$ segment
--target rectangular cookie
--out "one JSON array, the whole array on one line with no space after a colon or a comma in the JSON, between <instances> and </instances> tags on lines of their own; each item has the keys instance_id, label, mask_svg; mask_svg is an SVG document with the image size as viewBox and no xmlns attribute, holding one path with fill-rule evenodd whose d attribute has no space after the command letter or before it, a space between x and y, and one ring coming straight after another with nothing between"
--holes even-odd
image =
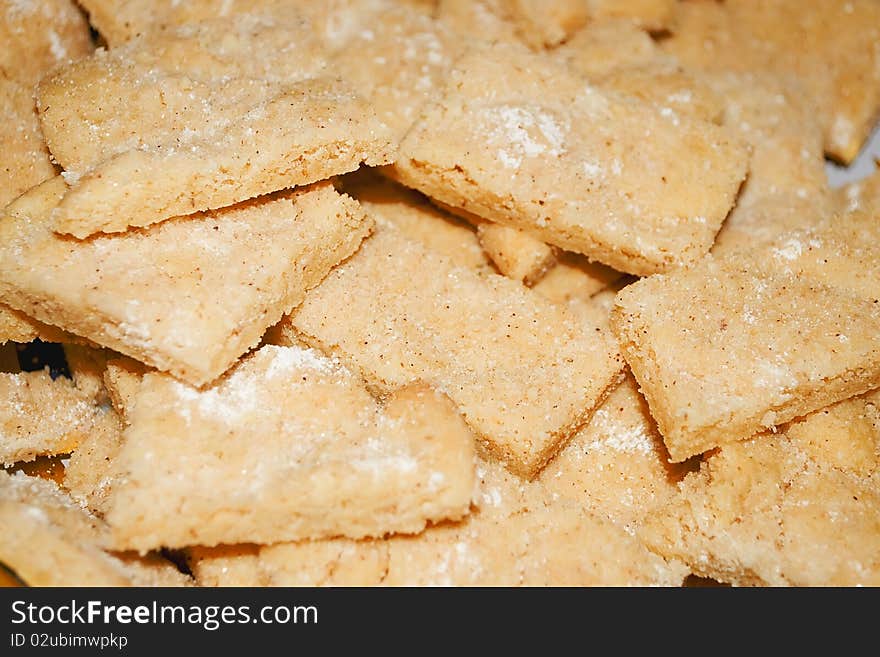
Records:
<instances>
[{"instance_id":1,"label":"rectangular cookie","mask_svg":"<svg viewBox=\"0 0 880 657\"><path fill-rule=\"evenodd\" d=\"M81 238L100 232L117 232L200 211L221 208L274 191L315 182L358 168L361 162L376 165L389 163L392 147L387 127L377 119L369 104L342 81L326 74L324 54L304 24L294 18L266 22L258 16L239 16L233 19L221 18L142 37L59 70L41 82L37 95L41 124L50 149L70 186L51 215L53 230Z\"/></svg>"},{"instance_id":2,"label":"rectangular cookie","mask_svg":"<svg viewBox=\"0 0 880 657\"><path fill-rule=\"evenodd\" d=\"M395 227L407 237L450 258L458 265L479 270L491 269L491 262L481 245L476 231L472 225L450 213L440 210L421 194L394 182L370 169L364 169L340 178L339 187L358 201L370 217L380 226L387 225Z\"/></svg>"},{"instance_id":3,"label":"rectangular cookie","mask_svg":"<svg viewBox=\"0 0 880 657\"><path fill-rule=\"evenodd\" d=\"M722 447L703 461L698 471L688 475L681 484L680 494L649 518L640 535L660 554L685 561L695 573L737 585L784 586L877 586L880 582L880 496L875 482L880 470L880 395L876 393L847 400L794 421L777 434Z\"/></svg>"},{"instance_id":4,"label":"rectangular cookie","mask_svg":"<svg viewBox=\"0 0 880 657\"><path fill-rule=\"evenodd\" d=\"M393 392L384 406L377 405L359 378L334 361L309 349L266 345L248 357L215 384L201 391L162 374L146 373L126 414L127 425L113 468L122 475L113 483L104 506L116 548L140 550L250 541L264 543L344 535L356 538L422 530L427 522L459 518L468 512L473 489L474 445L471 433L447 397L419 385Z\"/></svg>"},{"instance_id":5,"label":"rectangular cookie","mask_svg":"<svg viewBox=\"0 0 880 657\"><path fill-rule=\"evenodd\" d=\"M751 147L750 171L736 204L718 234L712 253L720 254L766 241L787 230L810 226L827 218L833 210L823 154L823 137L815 106L796 79L780 77L771 73L722 73L704 75L703 79L725 100L724 125L741 136Z\"/></svg>"},{"instance_id":6,"label":"rectangular cookie","mask_svg":"<svg viewBox=\"0 0 880 657\"><path fill-rule=\"evenodd\" d=\"M769 71L797 77L818 107L823 129L826 154L844 163L849 163L855 158L880 115L880 58L877 53L880 40L880 5L873 0L855 0L851 2L829 2L825 0L770 0L763 2L748 0L729 0L723 3L705 2L678 2L676 25L671 37L661 42L665 50L675 55L688 67L700 70L755 72Z\"/></svg>"},{"instance_id":7,"label":"rectangular cookie","mask_svg":"<svg viewBox=\"0 0 880 657\"><path fill-rule=\"evenodd\" d=\"M51 455L69 452L93 430L102 412L94 403L94 399L76 388L70 380L62 377L53 380L47 370L29 372L9 373L0 372L0 437L0 464L8 466L21 461L30 461L41 455Z\"/></svg>"},{"instance_id":8,"label":"rectangular cookie","mask_svg":"<svg viewBox=\"0 0 880 657\"><path fill-rule=\"evenodd\" d=\"M524 230L510 226L495 223L484 219L465 210L434 200L433 203L444 210L463 219L476 228L478 240L483 250L501 274L530 286L538 282L556 262L556 249Z\"/></svg>"},{"instance_id":9,"label":"rectangular cookie","mask_svg":"<svg viewBox=\"0 0 880 657\"><path fill-rule=\"evenodd\" d=\"M552 457L619 379L622 368L614 341L595 323L586 322L513 281L496 275L482 276L422 247L391 228L380 228L349 261L334 271L284 323L296 334L362 372L368 383L383 392L420 380L447 392L491 453L523 476L532 476Z\"/></svg>"},{"instance_id":10,"label":"rectangular cookie","mask_svg":"<svg viewBox=\"0 0 880 657\"><path fill-rule=\"evenodd\" d=\"M179 572L171 562L154 555L142 557L106 552L107 530L105 523L82 508L53 482L19 473L12 475L0 471L0 526L15 530L0 532L0 560L29 586L182 586L190 583L189 578Z\"/></svg>"},{"instance_id":11,"label":"rectangular cookie","mask_svg":"<svg viewBox=\"0 0 880 657\"><path fill-rule=\"evenodd\" d=\"M824 228L784 233L768 245L751 250L735 251L723 258L709 257L687 270L649 277L627 287L618 296L611 322L624 355L648 401L673 461L680 461L726 443L744 439L822 407L880 386L880 307L877 282L880 273L878 222L867 216L851 215L839 218Z\"/></svg>"},{"instance_id":12,"label":"rectangular cookie","mask_svg":"<svg viewBox=\"0 0 880 657\"><path fill-rule=\"evenodd\" d=\"M54 176L56 172L40 130L32 88L33 81L23 84L0 77L0 111L5 118L0 127L0 141L4 146L4 166L0 167L0 207L5 206L28 189L41 182Z\"/></svg>"},{"instance_id":13,"label":"rectangular cookie","mask_svg":"<svg viewBox=\"0 0 880 657\"><path fill-rule=\"evenodd\" d=\"M621 528L565 500L556 500L539 482L525 482L501 469L498 464L482 463L478 466L479 484L476 510L460 522L434 526L415 536L398 536L376 541L339 540L278 544L271 546L238 546L188 550L189 564L200 586L378 586L615 586L680 585L686 571L679 562L667 562L646 550L644 546Z\"/></svg>"},{"instance_id":14,"label":"rectangular cookie","mask_svg":"<svg viewBox=\"0 0 880 657\"><path fill-rule=\"evenodd\" d=\"M745 177L748 153L744 145L716 125L690 118L665 116L657 108L589 85L557 64L508 46L497 45L476 49L459 60L449 78L443 99L424 108L421 117L403 140L395 170L401 181L433 198L493 221L526 229L547 242L624 271L641 275L662 271L694 261L707 252Z\"/></svg>"},{"instance_id":15,"label":"rectangular cookie","mask_svg":"<svg viewBox=\"0 0 880 657\"><path fill-rule=\"evenodd\" d=\"M265 330L301 301L306 290L318 283L333 266L350 255L370 229L370 222L356 202L337 193L329 183L269 196L222 210L164 222L147 230L80 241L61 238L52 231L51 214L68 187L60 176L30 191L6 209L0 227L0 294L5 302L38 319L70 331L199 386L216 378L258 341Z\"/></svg>"},{"instance_id":16,"label":"rectangular cookie","mask_svg":"<svg viewBox=\"0 0 880 657\"><path fill-rule=\"evenodd\" d=\"M623 383L612 392L584 427L577 432L568 444L541 472L538 479L556 499L568 500L633 532L657 509L668 503L678 493L677 482L689 471L685 465L672 463L644 399L638 391L638 385L630 374Z\"/></svg>"}]
</instances>

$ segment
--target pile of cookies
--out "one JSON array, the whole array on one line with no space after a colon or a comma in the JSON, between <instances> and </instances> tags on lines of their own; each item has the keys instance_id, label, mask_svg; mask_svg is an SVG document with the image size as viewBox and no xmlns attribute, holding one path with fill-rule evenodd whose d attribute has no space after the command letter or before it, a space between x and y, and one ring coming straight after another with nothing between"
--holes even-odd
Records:
<instances>
[{"instance_id":1,"label":"pile of cookies","mask_svg":"<svg viewBox=\"0 0 880 657\"><path fill-rule=\"evenodd\" d=\"M0 560L19 581L33 585L677 585L694 576L737 585L880 585L880 174L835 192L825 179L825 157L847 164L858 154L880 114L880 0L750 0L436 0L132 0L0 0L0 96L4 104L0 202L0 343L7 343L0 381ZM20 369L8 353L33 340L63 345L69 376Z\"/></svg>"}]
</instances>

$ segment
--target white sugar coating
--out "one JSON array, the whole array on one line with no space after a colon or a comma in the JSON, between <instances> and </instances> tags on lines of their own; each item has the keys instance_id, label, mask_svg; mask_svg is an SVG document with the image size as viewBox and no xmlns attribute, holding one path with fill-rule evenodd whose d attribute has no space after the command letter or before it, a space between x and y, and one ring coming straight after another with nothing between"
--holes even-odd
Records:
<instances>
[{"instance_id":1,"label":"white sugar coating","mask_svg":"<svg viewBox=\"0 0 880 657\"><path fill-rule=\"evenodd\" d=\"M181 403L180 408L188 423L193 421L191 412L194 404L202 419L211 418L230 426L257 412L269 413L274 411L264 398L264 388L268 380L283 377L289 380L291 385L298 385L308 374L333 375L340 377L350 376L347 371L335 361L310 348L295 346L285 347L266 345L260 351L258 357L262 371L255 375L251 368L236 367L216 384L202 390L175 380L172 384L174 392Z\"/></svg>"},{"instance_id":2,"label":"white sugar coating","mask_svg":"<svg viewBox=\"0 0 880 657\"><path fill-rule=\"evenodd\" d=\"M487 107L480 116L489 126L488 138L494 143L500 145L497 155L506 168L519 168L523 157L533 158L544 153L551 156L558 156L565 152L565 139L569 129L567 120L559 119L540 107L503 105Z\"/></svg>"},{"instance_id":3,"label":"white sugar coating","mask_svg":"<svg viewBox=\"0 0 880 657\"><path fill-rule=\"evenodd\" d=\"M631 452L637 452L648 454L657 451L656 436L650 435L646 423L635 423L625 427L604 408L600 408L594 414L590 422L591 429L598 433L600 437L584 445L582 449L584 453L594 450L608 449L626 453Z\"/></svg>"},{"instance_id":4,"label":"white sugar coating","mask_svg":"<svg viewBox=\"0 0 880 657\"><path fill-rule=\"evenodd\" d=\"M803 254L803 244L796 239L789 239L783 243L781 247L775 247L772 251L775 256L787 260L794 260Z\"/></svg>"}]
</instances>

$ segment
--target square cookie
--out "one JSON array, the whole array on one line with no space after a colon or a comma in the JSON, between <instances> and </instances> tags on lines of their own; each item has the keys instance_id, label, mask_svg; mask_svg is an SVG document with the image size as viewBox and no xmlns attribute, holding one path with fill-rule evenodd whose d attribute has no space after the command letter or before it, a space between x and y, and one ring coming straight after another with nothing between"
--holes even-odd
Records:
<instances>
[{"instance_id":1,"label":"square cookie","mask_svg":"<svg viewBox=\"0 0 880 657\"><path fill-rule=\"evenodd\" d=\"M308 295L304 305L283 322L292 332L363 373L367 382L382 393L421 380L447 392L489 451L519 474L532 477L560 448L619 380L622 367L616 345L600 326L569 313L516 282L497 275L482 276L410 240L392 228L381 228L361 249Z\"/></svg>"},{"instance_id":2,"label":"square cookie","mask_svg":"<svg viewBox=\"0 0 880 657\"><path fill-rule=\"evenodd\" d=\"M264 331L300 302L307 290L317 284L333 266L353 253L372 225L356 202L339 194L327 183L262 198L219 211L168 221L146 230L79 241L59 236L52 231L52 211L68 189L60 176L32 190L6 209L0 228L0 294L6 302L40 320L68 330L197 385L212 381L259 341Z\"/></svg>"},{"instance_id":3,"label":"square cookie","mask_svg":"<svg viewBox=\"0 0 880 657\"><path fill-rule=\"evenodd\" d=\"M655 107L592 86L550 61L508 46L496 45L475 50L458 61L440 101L430 104L402 142L395 171L401 181L438 200L496 222L526 229L545 241L629 273L648 274L690 263L707 252L746 175L747 148L717 125L685 117L665 116Z\"/></svg>"},{"instance_id":4,"label":"square cookie","mask_svg":"<svg viewBox=\"0 0 880 657\"><path fill-rule=\"evenodd\" d=\"M251 541L262 543L340 536L359 537L421 531L427 522L459 518L468 512L473 491L474 441L469 430L447 397L419 385L394 392L382 407L367 393L361 379L334 361L309 349L268 345L249 356L212 386L201 391L160 373L145 374L126 413L127 426L113 468L118 473L106 501L106 516L117 548L140 550Z\"/></svg>"}]
</instances>

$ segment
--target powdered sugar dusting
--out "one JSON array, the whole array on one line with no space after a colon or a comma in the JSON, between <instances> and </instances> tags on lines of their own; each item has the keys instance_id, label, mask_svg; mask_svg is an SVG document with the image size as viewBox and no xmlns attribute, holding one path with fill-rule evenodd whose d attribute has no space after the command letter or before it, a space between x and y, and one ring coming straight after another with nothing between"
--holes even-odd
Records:
<instances>
[{"instance_id":1,"label":"powdered sugar dusting","mask_svg":"<svg viewBox=\"0 0 880 657\"><path fill-rule=\"evenodd\" d=\"M524 158L533 158L539 155L559 156L565 152L565 140L570 128L566 121L560 122L551 114L539 108L531 108L522 106L502 105L489 108L485 111L486 120L490 127L488 137L493 142L499 145L497 156L505 168L515 169L520 167Z\"/></svg>"},{"instance_id":2,"label":"powdered sugar dusting","mask_svg":"<svg viewBox=\"0 0 880 657\"><path fill-rule=\"evenodd\" d=\"M649 454L655 450L655 442L647 427L644 423L622 423L604 408L600 408L594 414L590 424L590 429L600 436L583 447L585 452L608 449L626 453L640 453Z\"/></svg>"},{"instance_id":3,"label":"powdered sugar dusting","mask_svg":"<svg viewBox=\"0 0 880 657\"><path fill-rule=\"evenodd\" d=\"M269 345L263 348L267 354L271 354L272 359L266 371L266 378L272 378L284 375L291 375L297 371L308 370L324 374L329 374L340 367L338 363L313 349L295 346L285 347Z\"/></svg>"}]
</instances>

